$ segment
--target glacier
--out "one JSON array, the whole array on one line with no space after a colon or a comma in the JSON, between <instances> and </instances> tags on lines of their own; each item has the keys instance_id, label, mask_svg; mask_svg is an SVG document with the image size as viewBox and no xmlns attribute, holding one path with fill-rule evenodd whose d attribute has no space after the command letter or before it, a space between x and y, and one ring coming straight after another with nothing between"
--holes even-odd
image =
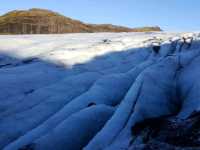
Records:
<instances>
[{"instance_id":1,"label":"glacier","mask_svg":"<svg viewBox=\"0 0 200 150\"><path fill-rule=\"evenodd\" d=\"M142 123L151 119L164 118L176 118L177 123L192 117L200 112L200 103L199 98L200 82L199 78L200 74L199 63L200 65L200 33L187 33L148 32L150 33L99 33L44 35L0 35L0 42L0 142L0 149L7 150L77 150L81 149L86 150L142 150L142 148L136 148L135 145L144 145L141 141L141 135L138 136L138 131L137 127L142 127Z\"/></svg>"}]
</instances>

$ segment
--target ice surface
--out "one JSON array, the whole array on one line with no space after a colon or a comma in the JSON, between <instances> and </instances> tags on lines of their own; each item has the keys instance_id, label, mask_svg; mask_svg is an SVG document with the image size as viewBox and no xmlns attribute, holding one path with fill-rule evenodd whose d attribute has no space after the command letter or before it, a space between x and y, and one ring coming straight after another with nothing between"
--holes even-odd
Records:
<instances>
[{"instance_id":1,"label":"ice surface","mask_svg":"<svg viewBox=\"0 0 200 150\"><path fill-rule=\"evenodd\" d=\"M21 148L31 148L37 150L51 149L66 150L77 150L81 149L90 150L117 150L122 148L127 149L134 133L131 130L136 124L150 118L154 118L169 115L174 115L181 119L189 117L193 113L200 111L200 105L199 96L200 84L199 79L200 71L199 67L200 61L200 38L198 33L177 33L154 32L150 33L111 33L77 34L49 35L4 35L0 36L0 133L0 149L11 150L17 150ZM158 49L160 44L160 48L159 52L154 51L155 42ZM185 41L182 37L186 37Z\"/></svg>"}]
</instances>

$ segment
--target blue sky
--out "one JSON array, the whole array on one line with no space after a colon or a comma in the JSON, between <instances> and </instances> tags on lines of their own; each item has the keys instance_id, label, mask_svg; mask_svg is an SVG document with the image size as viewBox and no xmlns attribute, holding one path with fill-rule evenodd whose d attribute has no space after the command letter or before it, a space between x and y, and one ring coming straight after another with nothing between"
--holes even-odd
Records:
<instances>
[{"instance_id":1,"label":"blue sky","mask_svg":"<svg viewBox=\"0 0 200 150\"><path fill-rule=\"evenodd\" d=\"M118 25L124 25L129 27L152 26L156 25L167 31L200 31L200 0L1 0L0 15L4 14L5 12L17 9L42 8L44 8L59 12L66 16L83 21L89 23L110 23Z\"/></svg>"}]
</instances>

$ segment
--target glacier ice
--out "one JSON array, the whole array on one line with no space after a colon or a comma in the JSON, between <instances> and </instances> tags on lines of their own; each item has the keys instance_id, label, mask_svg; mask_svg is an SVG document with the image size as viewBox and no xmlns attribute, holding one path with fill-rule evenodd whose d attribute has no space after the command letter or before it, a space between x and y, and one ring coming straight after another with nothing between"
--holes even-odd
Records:
<instances>
[{"instance_id":1,"label":"glacier ice","mask_svg":"<svg viewBox=\"0 0 200 150\"><path fill-rule=\"evenodd\" d=\"M69 150L77 150L81 149L88 150L117 150L130 148L130 142L140 140L134 137L134 128L137 124L149 119L170 116L174 116L180 119L185 119L200 111L199 91L200 87L199 77L200 73L199 65L200 63L200 38L198 34L194 33L171 33L159 32L157 33L110 33L88 34L46 35L42 36L37 35L33 36L24 35L28 40L22 36L0 36L0 89L0 149L9 150L17 150L21 148L40 150L48 149ZM152 49L155 42L159 47L156 52ZM109 43L101 42L105 39L109 39ZM13 44L8 44L12 40Z\"/></svg>"}]
</instances>

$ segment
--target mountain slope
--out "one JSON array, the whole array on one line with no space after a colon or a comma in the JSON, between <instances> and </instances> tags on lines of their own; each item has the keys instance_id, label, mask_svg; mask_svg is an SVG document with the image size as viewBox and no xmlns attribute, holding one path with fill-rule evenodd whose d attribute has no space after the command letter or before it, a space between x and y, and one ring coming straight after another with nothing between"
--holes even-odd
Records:
<instances>
[{"instance_id":1,"label":"mountain slope","mask_svg":"<svg viewBox=\"0 0 200 150\"><path fill-rule=\"evenodd\" d=\"M40 9L31 9L29 10L17 11L13 11L6 14L2 16L0 16L0 34L40 34L61 33L67 33L98 32L131 32L136 31L134 32L151 31L160 31L160 27L149 27L134 29L129 28L125 27L106 24L98 25L90 24L86 24L80 21L69 18L48 10Z\"/></svg>"}]
</instances>

